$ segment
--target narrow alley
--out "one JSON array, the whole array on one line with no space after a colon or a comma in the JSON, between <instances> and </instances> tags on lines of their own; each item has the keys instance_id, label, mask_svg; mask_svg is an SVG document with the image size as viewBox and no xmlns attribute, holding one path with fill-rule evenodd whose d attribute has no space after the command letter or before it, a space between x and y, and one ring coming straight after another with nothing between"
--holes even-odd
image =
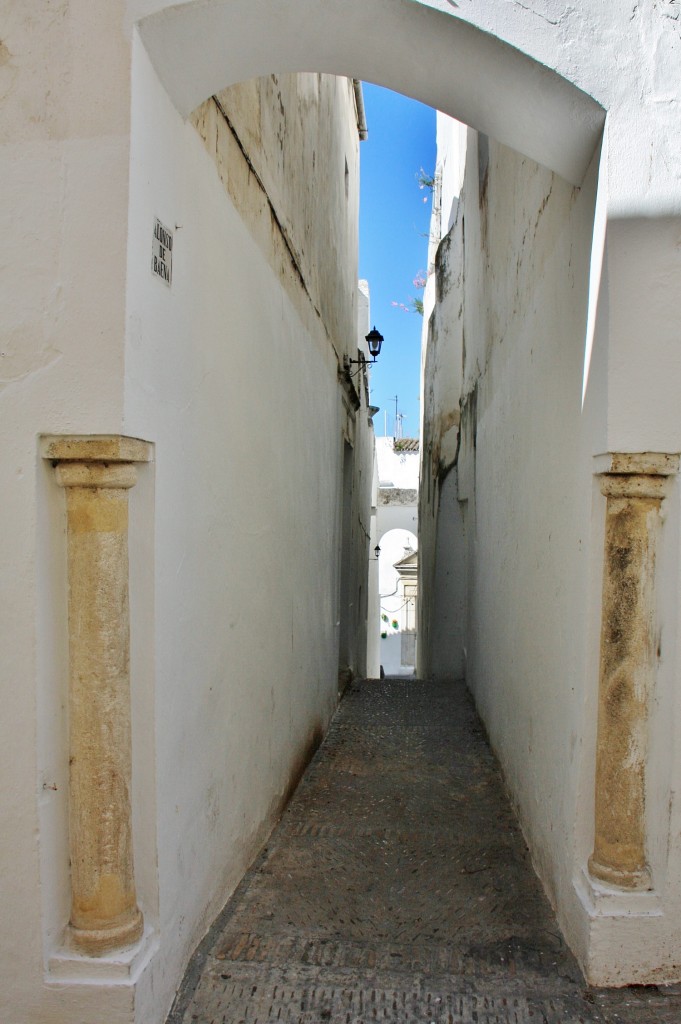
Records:
<instances>
[{"instance_id":1,"label":"narrow alley","mask_svg":"<svg viewBox=\"0 0 681 1024\"><path fill-rule=\"evenodd\" d=\"M264 1024L281 1021L314 1024L324 1021L352 1024L371 1021L513 1024L670 1024L681 1020L681 995L671 989L587 990L530 864L529 855L504 790L498 767L463 683L448 684L387 679L352 684L326 738L271 839L191 961L168 1024Z\"/></svg>"}]
</instances>

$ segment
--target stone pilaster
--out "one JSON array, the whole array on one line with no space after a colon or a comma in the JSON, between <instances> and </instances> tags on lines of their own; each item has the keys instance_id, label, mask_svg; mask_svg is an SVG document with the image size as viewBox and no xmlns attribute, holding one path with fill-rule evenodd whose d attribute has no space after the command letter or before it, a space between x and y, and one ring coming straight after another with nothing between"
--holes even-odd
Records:
<instances>
[{"instance_id":1,"label":"stone pilaster","mask_svg":"<svg viewBox=\"0 0 681 1024\"><path fill-rule=\"evenodd\" d=\"M589 871L596 880L628 889L647 889L651 883L646 856L645 813L645 775L647 751L648 704L655 677L655 563L661 504L666 492L667 478L678 471L679 456L647 453L611 455L609 471L600 476L600 487L607 500L606 511L597 738L594 851L589 862Z\"/></svg>"},{"instance_id":2,"label":"stone pilaster","mask_svg":"<svg viewBox=\"0 0 681 1024\"><path fill-rule=\"evenodd\" d=\"M72 891L70 940L79 950L93 956L134 943L143 933L143 919L136 900L133 863L131 812L131 722L129 665L128 540L128 491L136 482L136 463L151 460L151 445L140 440L117 436L49 437L43 454L54 462L58 482L66 490L69 598L68 603L70 680L69 691L69 825Z\"/></svg>"}]
</instances>

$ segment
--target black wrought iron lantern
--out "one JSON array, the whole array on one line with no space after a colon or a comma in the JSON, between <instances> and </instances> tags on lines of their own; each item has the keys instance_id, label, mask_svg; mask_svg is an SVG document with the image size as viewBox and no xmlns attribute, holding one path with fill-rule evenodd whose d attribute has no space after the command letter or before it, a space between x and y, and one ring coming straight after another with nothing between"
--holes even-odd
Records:
<instances>
[{"instance_id":1,"label":"black wrought iron lantern","mask_svg":"<svg viewBox=\"0 0 681 1024\"><path fill-rule=\"evenodd\" d=\"M382 343L384 339L382 335L377 330L375 326L373 328L365 338L367 343L372 360L376 359L380 353Z\"/></svg>"},{"instance_id":2,"label":"black wrought iron lantern","mask_svg":"<svg viewBox=\"0 0 681 1024\"><path fill-rule=\"evenodd\" d=\"M375 327L365 337L371 357L371 359L366 359L365 355L360 352L360 359L354 359L344 356L344 369L347 377L350 378L357 376L361 371L371 364L376 362L377 357L380 353L384 338ZM353 373L350 372L350 367L354 365L359 368Z\"/></svg>"}]
</instances>

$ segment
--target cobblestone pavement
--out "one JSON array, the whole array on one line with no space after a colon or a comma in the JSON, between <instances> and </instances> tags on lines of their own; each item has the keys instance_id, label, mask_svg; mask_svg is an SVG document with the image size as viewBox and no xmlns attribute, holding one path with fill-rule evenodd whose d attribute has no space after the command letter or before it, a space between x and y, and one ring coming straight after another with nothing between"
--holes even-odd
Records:
<instances>
[{"instance_id":1,"label":"cobblestone pavement","mask_svg":"<svg viewBox=\"0 0 681 1024\"><path fill-rule=\"evenodd\" d=\"M391 679L353 684L278 828L193 958L167 1024L322 1024L369 1024L373 1022L432 1022L438 1024L681 1024L681 995L656 988L601 992L587 989L530 865L528 852L504 791L499 771L463 684L437 684Z\"/></svg>"}]
</instances>

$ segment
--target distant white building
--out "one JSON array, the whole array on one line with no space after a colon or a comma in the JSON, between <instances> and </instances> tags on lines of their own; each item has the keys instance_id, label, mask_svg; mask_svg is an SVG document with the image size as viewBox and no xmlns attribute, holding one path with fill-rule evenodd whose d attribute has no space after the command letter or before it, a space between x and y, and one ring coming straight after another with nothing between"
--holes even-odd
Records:
<instances>
[{"instance_id":1,"label":"distant white building","mask_svg":"<svg viewBox=\"0 0 681 1024\"><path fill-rule=\"evenodd\" d=\"M385 675L413 674L415 670L416 636L416 559L418 525L419 439L380 437L376 439L377 469L377 541L380 548L378 559L379 593L378 626L380 637L380 664Z\"/></svg>"}]
</instances>

